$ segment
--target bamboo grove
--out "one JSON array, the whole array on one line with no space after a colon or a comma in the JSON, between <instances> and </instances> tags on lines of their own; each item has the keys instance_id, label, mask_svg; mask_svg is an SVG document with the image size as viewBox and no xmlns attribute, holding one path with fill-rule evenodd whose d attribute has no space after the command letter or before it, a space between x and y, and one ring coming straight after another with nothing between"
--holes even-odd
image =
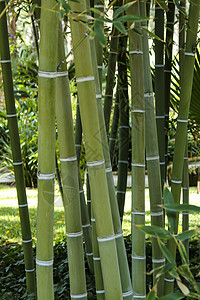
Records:
<instances>
[{"instance_id":1,"label":"bamboo grove","mask_svg":"<svg viewBox=\"0 0 200 300\"><path fill-rule=\"evenodd\" d=\"M96 289L95 299L117 300L126 299L149 299L146 282L145 215L145 170L148 175L151 223L153 228L160 228L162 233L166 229L164 204L180 204L181 185L183 184L183 203L189 203L188 194L187 127L190 106L197 41L200 1L156 1L151 3L139 0L125 3L119 0L104 4L101 0L87 1L43 0L30 3L30 14L39 29L39 37L35 36L35 42L39 47L38 80L38 191L37 226L37 242L35 264L33 259L31 234L24 180L13 88L7 24L6 17L10 2L0 0L0 55L7 115L21 222L27 289L28 293L35 293L37 300L47 300L54 299L53 273L53 239L54 193L55 178L59 180L65 214L65 220L69 267L70 295L71 299L88 299L84 255L85 250L90 272L95 275ZM171 184L171 203L167 201L167 192L163 193L167 180L168 134L170 103L170 93L174 52L174 26L179 23L178 38L179 48L180 96ZM174 283L177 277L168 266L162 241L153 236L151 240L152 244L153 292L154 298L169 299L167 295L174 295ZM131 234L132 244L131 269L128 263L122 228L124 212L128 170L131 164L132 182ZM167 241L166 253L176 259L176 243L174 238L178 235L178 213L170 213L167 209L170 237ZM75 135L73 122L68 64L71 55L74 61L77 96ZM83 187L79 168L82 145L84 145L86 156L87 181ZM115 188L112 171L116 160L116 147L117 149L118 180ZM153 38L155 54L151 65L152 58L149 54L149 37ZM187 231L189 227L188 212L183 212L183 230ZM66 53L66 44L70 40L66 35L70 36L71 53ZM106 79L103 83L103 70L106 65L107 71ZM183 242L188 253L188 239ZM154 30L149 30L153 23ZM67 29L68 35L62 28Z\"/></svg>"}]
</instances>

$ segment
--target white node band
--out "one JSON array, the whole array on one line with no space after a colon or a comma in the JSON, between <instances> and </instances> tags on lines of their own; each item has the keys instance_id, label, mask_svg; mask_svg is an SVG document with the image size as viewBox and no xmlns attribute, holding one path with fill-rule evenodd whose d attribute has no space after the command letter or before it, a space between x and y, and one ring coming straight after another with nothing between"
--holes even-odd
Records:
<instances>
[{"instance_id":1,"label":"white node band","mask_svg":"<svg viewBox=\"0 0 200 300\"><path fill-rule=\"evenodd\" d=\"M196 53L190 52L185 52L184 54L188 56L193 56L194 58L195 54Z\"/></svg>"},{"instance_id":2,"label":"white node band","mask_svg":"<svg viewBox=\"0 0 200 300\"><path fill-rule=\"evenodd\" d=\"M144 215L145 217L145 212L134 211L130 212L134 215Z\"/></svg>"},{"instance_id":3,"label":"white node band","mask_svg":"<svg viewBox=\"0 0 200 300\"><path fill-rule=\"evenodd\" d=\"M107 168L105 169L106 173L112 172L112 167Z\"/></svg>"},{"instance_id":4,"label":"white node band","mask_svg":"<svg viewBox=\"0 0 200 300\"><path fill-rule=\"evenodd\" d=\"M80 237L83 235L83 231L79 231L81 232L70 233L66 232L66 236L69 238L73 238Z\"/></svg>"},{"instance_id":5,"label":"white node band","mask_svg":"<svg viewBox=\"0 0 200 300\"><path fill-rule=\"evenodd\" d=\"M126 192L124 191L117 191L117 194L126 194Z\"/></svg>"},{"instance_id":6,"label":"white node band","mask_svg":"<svg viewBox=\"0 0 200 300\"><path fill-rule=\"evenodd\" d=\"M143 54L143 51L139 50L132 50L128 52L130 53L128 54Z\"/></svg>"},{"instance_id":7,"label":"white node band","mask_svg":"<svg viewBox=\"0 0 200 300\"><path fill-rule=\"evenodd\" d=\"M129 129L129 126L119 126L119 129Z\"/></svg>"},{"instance_id":8,"label":"white node band","mask_svg":"<svg viewBox=\"0 0 200 300\"><path fill-rule=\"evenodd\" d=\"M98 65L97 68L99 69L103 69L103 66L102 65Z\"/></svg>"},{"instance_id":9,"label":"white node band","mask_svg":"<svg viewBox=\"0 0 200 300\"><path fill-rule=\"evenodd\" d=\"M119 238L123 237L123 233L118 233L114 235L116 236L115 237L116 239Z\"/></svg>"},{"instance_id":10,"label":"white node band","mask_svg":"<svg viewBox=\"0 0 200 300\"><path fill-rule=\"evenodd\" d=\"M94 7L97 8L104 8L104 5L100 4L95 4Z\"/></svg>"},{"instance_id":11,"label":"white node band","mask_svg":"<svg viewBox=\"0 0 200 300\"><path fill-rule=\"evenodd\" d=\"M176 180L172 179L171 182L175 184L181 184L182 182L182 180Z\"/></svg>"},{"instance_id":12,"label":"white node band","mask_svg":"<svg viewBox=\"0 0 200 300\"><path fill-rule=\"evenodd\" d=\"M134 255L136 256L132 256L132 259L137 260L146 260L146 256L140 256Z\"/></svg>"},{"instance_id":13,"label":"white node band","mask_svg":"<svg viewBox=\"0 0 200 300\"><path fill-rule=\"evenodd\" d=\"M109 138L110 141L116 141L118 139L114 138Z\"/></svg>"},{"instance_id":14,"label":"white node band","mask_svg":"<svg viewBox=\"0 0 200 300\"><path fill-rule=\"evenodd\" d=\"M105 292L105 290L96 290L96 294L104 294Z\"/></svg>"},{"instance_id":15,"label":"white node band","mask_svg":"<svg viewBox=\"0 0 200 300\"><path fill-rule=\"evenodd\" d=\"M93 256L93 252L91 253L86 253L87 256Z\"/></svg>"},{"instance_id":16,"label":"white node band","mask_svg":"<svg viewBox=\"0 0 200 300\"><path fill-rule=\"evenodd\" d=\"M85 294L80 294L74 295L72 294L70 295L72 299L76 299L83 298L87 297L87 293L83 293Z\"/></svg>"},{"instance_id":17,"label":"white node band","mask_svg":"<svg viewBox=\"0 0 200 300\"><path fill-rule=\"evenodd\" d=\"M165 263L166 259L165 261L165 258L160 259L152 258L152 263L156 263L160 264L161 263Z\"/></svg>"},{"instance_id":18,"label":"white node band","mask_svg":"<svg viewBox=\"0 0 200 300\"><path fill-rule=\"evenodd\" d=\"M61 158L60 159L61 162L72 162L77 160L77 158L78 157L74 156L73 157Z\"/></svg>"},{"instance_id":19,"label":"white node band","mask_svg":"<svg viewBox=\"0 0 200 300\"><path fill-rule=\"evenodd\" d=\"M149 97L149 98L152 97L153 97L153 92L148 92L150 93L146 93L145 92L144 97L147 98Z\"/></svg>"},{"instance_id":20,"label":"white node band","mask_svg":"<svg viewBox=\"0 0 200 300\"><path fill-rule=\"evenodd\" d=\"M146 295L133 295L133 299L134 298L146 299Z\"/></svg>"},{"instance_id":21,"label":"white node band","mask_svg":"<svg viewBox=\"0 0 200 300\"><path fill-rule=\"evenodd\" d=\"M123 298L125 298L129 296L133 295L133 291L131 289L130 291L123 293L122 294Z\"/></svg>"},{"instance_id":22,"label":"white node band","mask_svg":"<svg viewBox=\"0 0 200 300\"><path fill-rule=\"evenodd\" d=\"M51 180L55 178L55 173L46 174L38 173L38 179L41 180Z\"/></svg>"},{"instance_id":23,"label":"white node band","mask_svg":"<svg viewBox=\"0 0 200 300\"><path fill-rule=\"evenodd\" d=\"M161 116L157 115L154 117L157 119L165 119L165 116Z\"/></svg>"},{"instance_id":24,"label":"white node band","mask_svg":"<svg viewBox=\"0 0 200 300\"><path fill-rule=\"evenodd\" d=\"M164 281L172 283L174 282L174 279L172 279L164 278Z\"/></svg>"},{"instance_id":25,"label":"white node band","mask_svg":"<svg viewBox=\"0 0 200 300\"><path fill-rule=\"evenodd\" d=\"M47 78L52 79L57 77L57 72L50 72L40 71L39 69L38 74L38 76L43 78Z\"/></svg>"},{"instance_id":26,"label":"white node band","mask_svg":"<svg viewBox=\"0 0 200 300\"><path fill-rule=\"evenodd\" d=\"M87 77L82 77L76 78L76 82L79 83L91 81L94 81L94 76L85 76Z\"/></svg>"},{"instance_id":27,"label":"white node band","mask_svg":"<svg viewBox=\"0 0 200 300\"><path fill-rule=\"evenodd\" d=\"M111 235L113 236L103 237L97 237L98 242L104 242L111 241L115 239L115 235Z\"/></svg>"},{"instance_id":28,"label":"white node band","mask_svg":"<svg viewBox=\"0 0 200 300\"><path fill-rule=\"evenodd\" d=\"M24 204L21 204L17 207L21 208L29 206L28 205L28 203Z\"/></svg>"},{"instance_id":29,"label":"white node band","mask_svg":"<svg viewBox=\"0 0 200 300\"><path fill-rule=\"evenodd\" d=\"M189 187L182 187L183 190L189 190Z\"/></svg>"},{"instance_id":30,"label":"white node band","mask_svg":"<svg viewBox=\"0 0 200 300\"><path fill-rule=\"evenodd\" d=\"M36 264L40 266L43 266L48 267L53 265L53 259L48 261L43 261L36 258Z\"/></svg>"},{"instance_id":31,"label":"white node band","mask_svg":"<svg viewBox=\"0 0 200 300\"><path fill-rule=\"evenodd\" d=\"M80 190L79 192L80 194L85 192L83 191L85 190Z\"/></svg>"},{"instance_id":32,"label":"white node band","mask_svg":"<svg viewBox=\"0 0 200 300\"><path fill-rule=\"evenodd\" d=\"M128 164L128 161L120 160L118 160L118 163Z\"/></svg>"},{"instance_id":33,"label":"white node band","mask_svg":"<svg viewBox=\"0 0 200 300\"><path fill-rule=\"evenodd\" d=\"M182 212L183 215L189 215L189 212Z\"/></svg>"},{"instance_id":34,"label":"white node band","mask_svg":"<svg viewBox=\"0 0 200 300\"><path fill-rule=\"evenodd\" d=\"M89 167L100 166L98 165L102 165L106 162L103 160L101 160L99 161L87 162L87 166Z\"/></svg>"},{"instance_id":35,"label":"white node band","mask_svg":"<svg viewBox=\"0 0 200 300\"><path fill-rule=\"evenodd\" d=\"M139 163L132 163L131 165L134 167L145 167L145 164Z\"/></svg>"},{"instance_id":36,"label":"white node band","mask_svg":"<svg viewBox=\"0 0 200 300\"><path fill-rule=\"evenodd\" d=\"M96 261L100 261L100 257L93 257L93 260Z\"/></svg>"},{"instance_id":37,"label":"white node band","mask_svg":"<svg viewBox=\"0 0 200 300\"><path fill-rule=\"evenodd\" d=\"M164 64L155 64L155 67L160 68L164 67Z\"/></svg>"},{"instance_id":38,"label":"white node band","mask_svg":"<svg viewBox=\"0 0 200 300\"><path fill-rule=\"evenodd\" d=\"M165 165L165 162L160 162L160 165Z\"/></svg>"},{"instance_id":39,"label":"white node band","mask_svg":"<svg viewBox=\"0 0 200 300\"><path fill-rule=\"evenodd\" d=\"M156 216L154 217L158 216L162 216L163 215L163 211L159 212L150 212L151 217L152 216Z\"/></svg>"},{"instance_id":40,"label":"white node band","mask_svg":"<svg viewBox=\"0 0 200 300\"><path fill-rule=\"evenodd\" d=\"M24 164L22 163L24 162L13 162L14 167L15 166Z\"/></svg>"},{"instance_id":41,"label":"white node band","mask_svg":"<svg viewBox=\"0 0 200 300\"><path fill-rule=\"evenodd\" d=\"M88 198L87 202L91 203L91 200L89 199Z\"/></svg>"},{"instance_id":42,"label":"white node band","mask_svg":"<svg viewBox=\"0 0 200 300\"><path fill-rule=\"evenodd\" d=\"M100 94L96 94L96 99L101 99L102 97L102 95Z\"/></svg>"},{"instance_id":43,"label":"white node band","mask_svg":"<svg viewBox=\"0 0 200 300\"><path fill-rule=\"evenodd\" d=\"M177 122L186 123L188 123L188 119L177 119Z\"/></svg>"},{"instance_id":44,"label":"white node band","mask_svg":"<svg viewBox=\"0 0 200 300\"><path fill-rule=\"evenodd\" d=\"M11 63L11 62L10 58L9 60L0 60L0 63L4 64L5 63Z\"/></svg>"},{"instance_id":45,"label":"white node band","mask_svg":"<svg viewBox=\"0 0 200 300\"><path fill-rule=\"evenodd\" d=\"M150 157L146 157L147 162L148 161L159 160L159 156L154 156Z\"/></svg>"},{"instance_id":46,"label":"white node band","mask_svg":"<svg viewBox=\"0 0 200 300\"><path fill-rule=\"evenodd\" d=\"M188 160L188 157L184 157L184 160Z\"/></svg>"},{"instance_id":47,"label":"white node band","mask_svg":"<svg viewBox=\"0 0 200 300\"><path fill-rule=\"evenodd\" d=\"M132 113L145 113L145 110L135 109L131 110Z\"/></svg>"},{"instance_id":48,"label":"white node band","mask_svg":"<svg viewBox=\"0 0 200 300\"><path fill-rule=\"evenodd\" d=\"M15 114L7 114L7 118L17 117L17 116L16 112Z\"/></svg>"},{"instance_id":49,"label":"white node band","mask_svg":"<svg viewBox=\"0 0 200 300\"><path fill-rule=\"evenodd\" d=\"M90 223L84 225L82 225L82 228L86 228L90 227Z\"/></svg>"},{"instance_id":50,"label":"white node band","mask_svg":"<svg viewBox=\"0 0 200 300\"><path fill-rule=\"evenodd\" d=\"M95 222L95 218L91 218L91 222Z\"/></svg>"},{"instance_id":51,"label":"white node band","mask_svg":"<svg viewBox=\"0 0 200 300\"><path fill-rule=\"evenodd\" d=\"M31 269L29 270L25 269L25 272L29 273L30 272L35 272L35 269Z\"/></svg>"},{"instance_id":52,"label":"white node band","mask_svg":"<svg viewBox=\"0 0 200 300\"><path fill-rule=\"evenodd\" d=\"M22 243L31 243L32 241L32 239L28 240L22 240Z\"/></svg>"},{"instance_id":53,"label":"white node band","mask_svg":"<svg viewBox=\"0 0 200 300\"><path fill-rule=\"evenodd\" d=\"M64 71L62 72L57 72L57 76L55 77L61 77L68 76L68 71Z\"/></svg>"},{"instance_id":54,"label":"white node band","mask_svg":"<svg viewBox=\"0 0 200 300\"><path fill-rule=\"evenodd\" d=\"M75 147L81 147L81 144L75 144Z\"/></svg>"}]
</instances>

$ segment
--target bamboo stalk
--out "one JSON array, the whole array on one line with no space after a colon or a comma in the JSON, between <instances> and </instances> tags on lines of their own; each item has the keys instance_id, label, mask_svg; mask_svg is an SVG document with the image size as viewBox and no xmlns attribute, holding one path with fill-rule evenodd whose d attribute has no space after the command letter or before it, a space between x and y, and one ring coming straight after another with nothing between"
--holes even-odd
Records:
<instances>
[{"instance_id":1,"label":"bamboo stalk","mask_svg":"<svg viewBox=\"0 0 200 300\"><path fill-rule=\"evenodd\" d=\"M145 137L146 155L148 175L149 190L150 198L150 202L151 224L163 227L164 223L163 218L163 210L159 207L162 203L162 193L161 180L159 160L159 154L158 145L156 124L153 91L151 73L149 54L148 37L147 33L144 29L142 32L143 36L142 43L143 41L143 46L144 78L144 88L145 110ZM156 239L152 238L152 265L154 270L163 265L165 261L162 253ZM159 296L163 295L163 279L159 278L159 282L157 277L158 271L154 271L153 276L153 280L154 284L158 281L157 291ZM142 2L140 6L141 10L141 15L146 16L146 5ZM147 22L143 22L141 27L147 26Z\"/></svg>"},{"instance_id":2,"label":"bamboo stalk","mask_svg":"<svg viewBox=\"0 0 200 300\"><path fill-rule=\"evenodd\" d=\"M4 12L3 14L0 19L0 53L3 79L4 93L6 105L6 111L8 120L8 124L10 139L13 161L14 170L17 193L21 227L22 235L22 241L24 254L24 258L26 277L26 285L28 293L34 293L36 288L35 283L35 272L33 256L32 245L31 231L28 208L24 176L22 157L21 153L19 133L18 130L17 117L15 105L13 85L12 77L11 62L9 46L8 33L6 11L4 13L5 7L5 2L1 0L0 5L0 13Z\"/></svg>"},{"instance_id":3,"label":"bamboo stalk","mask_svg":"<svg viewBox=\"0 0 200 300\"><path fill-rule=\"evenodd\" d=\"M119 105L119 120L120 124L119 129L119 142L118 171L117 194L117 199L118 203L121 222L122 222L124 212L124 208L126 191L127 181L128 163L129 141L129 108L128 89L127 66L126 58L127 52L127 37L119 37L119 44L118 67L118 83Z\"/></svg>"},{"instance_id":4,"label":"bamboo stalk","mask_svg":"<svg viewBox=\"0 0 200 300\"><path fill-rule=\"evenodd\" d=\"M74 58L80 106L81 117L85 142L87 162L90 182L92 201L92 205L96 222L97 236L99 247L104 285L106 299L121 299L122 295L120 278L116 246L108 191L103 153L100 132L98 115L97 111L96 96L90 46L90 42L87 37L81 44L81 47L76 48L74 52ZM72 35L72 44L76 45L79 40L86 34L86 29L83 23L70 20ZM71 7L73 11L86 11L86 4L84 0L80 3L70 2ZM84 15L82 20L85 20Z\"/></svg>"},{"instance_id":5,"label":"bamboo stalk","mask_svg":"<svg viewBox=\"0 0 200 300\"><path fill-rule=\"evenodd\" d=\"M119 33L115 26L113 24L112 30L110 46L110 49L108 63L108 70L106 78L106 86L104 102L104 111L105 123L107 135L109 135L110 119L112 105L113 97L113 90L115 83L115 72L117 59L118 47L118 37ZM120 0L114 3L113 7L113 11L115 11L118 7L118 6L122 5L122 1Z\"/></svg>"},{"instance_id":6,"label":"bamboo stalk","mask_svg":"<svg viewBox=\"0 0 200 300\"><path fill-rule=\"evenodd\" d=\"M38 300L49 300L54 299L53 278L53 222L54 200L55 157L55 101L56 93L57 59L57 55L58 35L58 3L54 0L42 1L40 32L41 36L40 41L39 74L39 80L38 109L39 113L38 144L38 202L37 225L37 243L36 260L37 282L37 294Z\"/></svg>"},{"instance_id":7,"label":"bamboo stalk","mask_svg":"<svg viewBox=\"0 0 200 300\"><path fill-rule=\"evenodd\" d=\"M128 35L129 33L129 48L130 62L131 84L131 105L132 127L132 227L131 225L132 233L132 282L134 299L146 298L146 267L145 244L145 235L135 226L141 224L145 224L145 115L144 92L143 56L142 43L142 37L129 28ZM140 15L139 1L136 1L127 11L128 14ZM140 23L135 23L135 29L140 32Z\"/></svg>"},{"instance_id":8,"label":"bamboo stalk","mask_svg":"<svg viewBox=\"0 0 200 300\"><path fill-rule=\"evenodd\" d=\"M81 212L82 225L83 229L83 233L85 241L86 254L88 263L89 269L92 275L94 272L93 258L92 245L92 236L90 220L88 211L88 207L86 206L85 197L79 166L81 149L82 139L82 128L80 115L79 104L77 100L76 115L76 119L75 140L75 144L77 160L78 169L79 187L80 194Z\"/></svg>"},{"instance_id":9,"label":"bamboo stalk","mask_svg":"<svg viewBox=\"0 0 200 300\"><path fill-rule=\"evenodd\" d=\"M179 109L176 135L175 136L175 147L173 160L172 181L172 193L175 203L180 203L180 195L182 179L183 165L184 156L186 141L185 137L187 132L188 117L191 95L192 88L194 67L195 57L195 52L197 35L199 15L199 1L196 0L190 3L189 16L187 29L185 55L183 63L183 75L181 81L181 89ZM174 284L171 279L172 282L166 281L165 289L166 293L172 293ZM168 246L173 256L175 257L176 247L172 240L169 240ZM178 227L178 215L176 221L175 227L176 226L174 234L176 234Z\"/></svg>"},{"instance_id":10,"label":"bamboo stalk","mask_svg":"<svg viewBox=\"0 0 200 300\"><path fill-rule=\"evenodd\" d=\"M155 33L162 41L155 39L155 92L156 112L157 134L158 138L159 154L160 159L161 177L161 184L163 189L166 178L165 171L165 110L164 87L164 63L163 59L164 49L164 42L163 44L164 36L164 11L157 3L155 6Z\"/></svg>"},{"instance_id":11,"label":"bamboo stalk","mask_svg":"<svg viewBox=\"0 0 200 300\"><path fill-rule=\"evenodd\" d=\"M109 139L109 150L110 156L111 166L113 166L114 157L115 153L115 147L117 139L117 135L119 120L119 97L118 86L117 88L115 102L113 117L112 122L111 131Z\"/></svg>"}]
</instances>

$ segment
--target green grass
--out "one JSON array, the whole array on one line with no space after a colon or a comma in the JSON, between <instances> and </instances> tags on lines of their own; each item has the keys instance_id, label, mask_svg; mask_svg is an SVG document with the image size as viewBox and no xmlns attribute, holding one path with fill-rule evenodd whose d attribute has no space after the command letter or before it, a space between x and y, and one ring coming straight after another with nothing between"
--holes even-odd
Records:
<instances>
[{"instance_id":1,"label":"green grass","mask_svg":"<svg viewBox=\"0 0 200 300\"><path fill-rule=\"evenodd\" d=\"M9 186L0 184L0 237L11 242L16 242L20 243L21 239L21 233L19 213L17 202L17 197L16 190L14 186ZM27 189L27 195L29 206L30 219L32 232L33 242L34 244L36 241L36 230L37 208L37 189ZM65 229L64 210L62 206L55 206L54 217L54 241L55 243L63 239L65 235ZM131 191L129 188L126 195L125 212L123 222L123 227L124 235L130 234L131 230ZM200 227L200 216L198 213L190 214L190 229ZM200 195L196 194L196 188L191 186L190 191L190 203L195 205L199 205L200 201ZM150 225L150 215L149 196L148 189L146 189L146 225ZM56 197L60 197L59 196L58 188L56 186L55 193ZM181 219L180 217L179 228L180 233L182 229L181 223Z\"/></svg>"}]
</instances>

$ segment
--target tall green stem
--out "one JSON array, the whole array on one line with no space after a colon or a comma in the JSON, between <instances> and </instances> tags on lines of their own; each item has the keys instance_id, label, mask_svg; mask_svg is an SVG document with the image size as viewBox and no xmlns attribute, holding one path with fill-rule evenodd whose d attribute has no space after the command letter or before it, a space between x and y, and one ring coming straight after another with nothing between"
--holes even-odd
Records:
<instances>
[{"instance_id":1,"label":"tall green stem","mask_svg":"<svg viewBox=\"0 0 200 300\"><path fill-rule=\"evenodd\" d=\"M11 146L15 178L17 193L19 209L21 226L22 234L22 240L24 255L26 278L27 291L31 293L35 292L35 273L33 256L32 247L32 243L31 232L26 191L24 177L23 165L21 153L19 133L18 130L17 117L15 105L12 75L10 53L9 46L8 33L6 11L3 14L0 19L0 52L3 80L5 101L6 103L6 108ZM5 2L1 0L0 5L0 14L4 11L5 7Z\"/></svg>"},{"instance_id":2,"label":"tall green stem","mask_svg":"<svg viewBox=\"0 0 200 300\"><path fill-rule=\"evenodd\" d=\"M142 41L142 37L129 28L129 49L130 61L131 83L131 102L132 124L132 282L134 297L134 299L146 298L146 267L145 244L145 235L135 226L141 224L145 224L145 115L144 92L143 58ZM139 0L128 9L128 14L140 15ZM140 23L135 23L135 29L140 32Z\"/></svg>"},{"instance_id":3,"label":"tall green stem","mask_svg":"<svg viewBox=\"0 0 200 300\"><path fill-rule=\"evenodd\" d=\"M58 4L55 0L43 1L41 7L40 36L41 34L40 43L39 72L39 81L38 108L39 112L38 145L38 204L37 227L37 248L36 257L37 285L37 294L38 300L49 300L54 299L53 278L53 225L54 203L54 189L55 167L55 104L56 92L57 58L58 32Z\"/></svg>"},{"instance_id":4,"label":"tall green stem","mask_svg":"<svg viewBox=\"0 0 200 300\"><path fill-rule=\"evenodd\" d=\"M113 163L115 152L115 147L117 139L117 134L119 119L119 95L118 86L117 88L115 102L113 117L112 122L111 131L109 139L109 146L110 158L111 164L113 167Z\"/></svg>"},{"instance_id":5,"label":"tall green stem","mask_svg":"<svg viewBox=\"0 0 200 300\"><path fill-rule=\"evenodd\" d=\"M183 165L184 155L185 150L187 129L189 108L190 104L192 87L193 79L195 56L196 43L198 26L199 14L199 10L200 6L198 0L191 2L190 5L188 23L187 29L186 42L185 55L183 63L183 75L181 81L181 89L179 109L178 117L177 122L177 129L175 139L175 147L173 160L172 181L172 193L175 203L180 203L180 196L182 180ZM175 258L176 247L174 243L169 239L169 248ZM166 284L166 293L169 293L173 291L173 282L168 281ZM177 233L178 225L178 217L177 215L176 225L176 229L175 234Z\"/></svg>"}]
</instances>

